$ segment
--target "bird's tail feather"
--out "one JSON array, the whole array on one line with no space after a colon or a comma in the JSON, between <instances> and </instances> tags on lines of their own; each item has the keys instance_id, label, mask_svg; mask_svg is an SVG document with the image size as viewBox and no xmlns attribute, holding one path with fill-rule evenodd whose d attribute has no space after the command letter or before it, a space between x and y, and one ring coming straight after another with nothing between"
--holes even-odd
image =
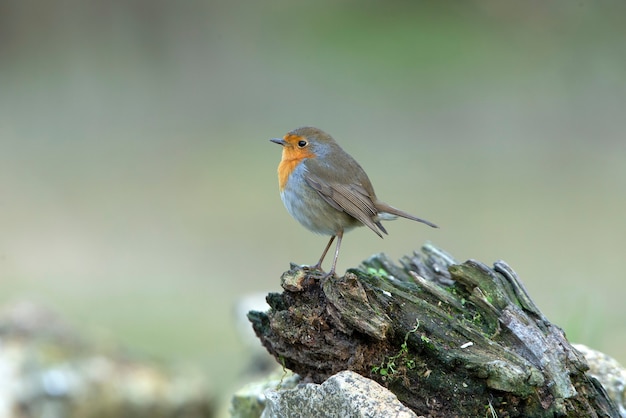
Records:
<instances>
[{"instance_id":1,"label":"bird's tail feather","mask_svg":"<svg viewBox=\"0 0 626 418\"><path fill-rule=\"evenodd\" d=\"M436 224L421 218L419 218L399 209L393 207L385 203L380 202L376 202L375 205L379 212L378 219L381 220L391 220L398 216L415 221L423 223L434 228L439 228Z\"/></svg>"}]
</instances>

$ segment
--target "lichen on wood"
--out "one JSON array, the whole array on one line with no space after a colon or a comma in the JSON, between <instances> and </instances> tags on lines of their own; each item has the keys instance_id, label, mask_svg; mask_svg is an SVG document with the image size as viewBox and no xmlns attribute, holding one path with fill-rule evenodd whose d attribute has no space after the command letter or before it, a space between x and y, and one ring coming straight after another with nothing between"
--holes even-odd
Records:
<instances>
[{"instance_id":1,"label":"lichen on wood","mask_svg":"<svg viewBox=\"0 0 626 418\"><path fill-rule=\"evenodd\" d=\"M561 329L548 321L536 306L514 271L502 260L490 267L473 259L460 264L445 252L427 243L421 250L401 259L399 266L382 254L374 255L343 276L320 280L317 272L294 265L282 276L284 293L268 295L269 312L249 312L255 331L268 351L283 365L309 380L319 383L341 370L351 370L377 381L394 392L403 403L419 414L431 416L484 416L487 409L500 416L547 417L559 416L618 417L618 412L598 383L585 373L587 367L583 357L570 345Z\"/></svg>"}]
</instances>

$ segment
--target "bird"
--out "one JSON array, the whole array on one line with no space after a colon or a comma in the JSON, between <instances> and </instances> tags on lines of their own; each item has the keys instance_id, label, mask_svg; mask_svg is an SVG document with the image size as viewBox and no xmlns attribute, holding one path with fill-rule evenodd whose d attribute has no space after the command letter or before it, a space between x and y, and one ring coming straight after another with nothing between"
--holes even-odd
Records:
<instances>
[{"instance_id":1,"label":"bird","mask_svg":"<svg viewBox=\"0 0 626 418\"><path fill-rule=\"evenodd\" d=\"M289 214L307 229L317 234L330 235L330 239L317 263L310 269L322 271L322 263L334 240L337 239L334 257L330 271L324 277L335 276L337 261L344 232L359 226L366 226L383 239L383 234L388 234L381 222L401 217L422 223L434 228L439 228L435 224L384 203L377 198L373 186L366 173L356 160L340 147L338 143L327 133L315 127L306 126L297 128L289 132L282 138L271 138L270 141L282 146L282 157L278 167L278 180L281 199Z\"/></svg>"}]
</instances>

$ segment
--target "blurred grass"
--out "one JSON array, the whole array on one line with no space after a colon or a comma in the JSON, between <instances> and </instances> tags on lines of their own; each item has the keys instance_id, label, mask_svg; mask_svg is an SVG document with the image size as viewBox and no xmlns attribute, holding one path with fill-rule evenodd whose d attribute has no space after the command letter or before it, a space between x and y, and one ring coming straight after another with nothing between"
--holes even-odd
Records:
<instances>
[{"instance_id":1,"label":"blurred grass","mask_svg":"<svg viewBox=\"0 0 626 418\"><path fill-rule=\"evenodd\" d=\"M182 5L159 1L69 3L58 4L13 2L0 5L0 191L0 299L33 298L56 307L84 332L122 343L142 354L204 366L218 390L227 395L247 365L247 351L233 329L233 303L246 293L279 289L279 277L290 261L310 263L316 260L327 238L309 234L287 215L278 196L275 171L281 152L266 140L308 123L329 131L367 170L381 199L442 225L437 232L400 221L388 224L390 235L383 242L364 229L347 234L338 269L352 267L374 252L383 251L397 258L430 239L460 259L474 258L488 263L503 258L518 272L549 319L564 327L571 339L602 350L626 364L622 261L626 240L626 155L622 129L625 100L622 5L590 2L504 3L494 1L421 3L325 2L314 3L195 2Z\"/></svg>"}]
</instances>

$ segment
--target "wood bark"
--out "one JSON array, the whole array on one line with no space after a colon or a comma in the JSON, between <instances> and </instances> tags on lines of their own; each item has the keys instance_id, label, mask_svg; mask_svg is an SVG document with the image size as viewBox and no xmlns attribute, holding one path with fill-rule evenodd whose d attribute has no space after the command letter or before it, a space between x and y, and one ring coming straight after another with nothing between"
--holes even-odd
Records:
<instances>
[{"instance_id":1,"label":"wood bark","mask_svg":"<svg viewBox=\"0 0 626 418\"><path fill-rule=\"evenodd\" d=\"M497 261L491 267L473 260L459 264L447 253L431 245L424 245L419 253L403 257L398 266L382 254L373 256L339 278L320 279L320 273L294 265L281 277L284 293L269 293L267 300L271 308L268 312L250 312L249 317L256 333L266 348L280 363L309 380L319 383L341 370L351 370L380 383L395 393L402 402L418 414L433 417L556 417L619 417L619 413L600 384L585 372L587 367L583 356L572 347L559 327L550 323L533 302L515 272L504 261Z\"/></svg>"}]
</instances>

